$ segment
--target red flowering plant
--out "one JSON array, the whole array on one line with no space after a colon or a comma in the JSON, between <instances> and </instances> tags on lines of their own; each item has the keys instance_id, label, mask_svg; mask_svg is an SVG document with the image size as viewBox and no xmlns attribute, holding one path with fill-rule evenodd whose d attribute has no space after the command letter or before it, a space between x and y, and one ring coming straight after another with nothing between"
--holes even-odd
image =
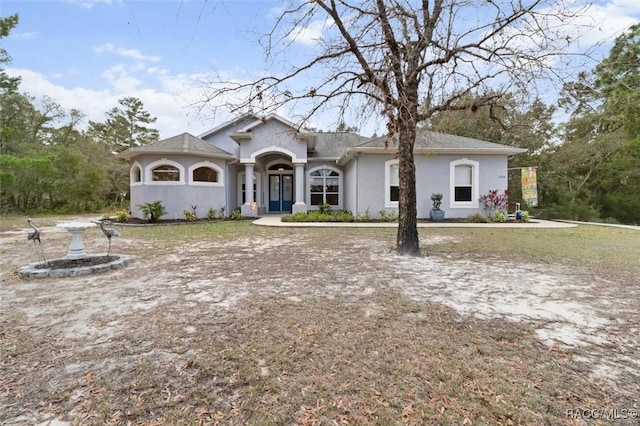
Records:
<instances>
[{"instance_id":1,"label":"red flowering plant","mask_svg":"<svg viewBox=\"0 0 640 426\"><path fill-rule=\"evenodd\" d=\"M501 195L497 189L495 190L491 190L486 194L481 196L479 200L483 202L485 210L488 212L488 217L493 218L496 212L505 213L508 203L508 190L504 190Z\"/></svg>"}]
</instances>

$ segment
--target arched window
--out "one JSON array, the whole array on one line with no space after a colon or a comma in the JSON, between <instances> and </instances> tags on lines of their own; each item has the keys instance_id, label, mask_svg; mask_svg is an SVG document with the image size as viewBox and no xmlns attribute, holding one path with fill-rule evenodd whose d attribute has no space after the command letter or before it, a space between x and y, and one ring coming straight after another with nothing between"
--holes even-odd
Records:
<instances>
[{"instance_id":1,"label":"arched window","mask_svg":"<svg viewBox=\"0 0 640 426\"><path fill-rule=\"evenodd\" d=\"M288 172L293 171L293 167L291 165L283 163L277 163L269 166L268 170L271 172Z\"/></svg>"},{"instance_id":2,"label":"arched window","mask_svg":"<svg viewBox=\"0 0 640 426\"><path fill-rule=\"evenodd\" d=\"M342 175L340 171L336 169L327 167L322 167L313 169L309 172L309 206L318 206L324 204L328 204L333 207L341 208L341 203Z\"/></svg>"},{"instance_id":3,"label":"arched window","mask_svg":"<svg viewBox=\"0 0 640 426\"><path fill-rule=\"evenodd\" d=\"M477 207L479 200L479 162L466 159L460 159L450 163L450 207Z\"/></svg>"},{"instance_id":4,"label":"arched window","mask_svg":"<svg viewBox=\"0 0 640 426\"><path fill-rule=\"evenodd\" d=\"M218 182L218 175L217 171L209 167L199 167L195 169L194 168L192 177L194 182Z\"/></svg>"},{"instance_id":5,"label":"arched window","mask_svg":"<svg viewBox=\"0 0 640 426\"><path fill-rule=\"evenodd\" d=\"M141 185L142 183L142 170L140 164L136 161L132 166L130 172L130 184L133 186Z\"/></svg>"},{"instance_id":6,"label":"arched window","mask_svg":"<svg viewBox=\"0 0 640 426\"><path fill-rule=\"evenodd\" d=\"M184 167L175 161L166 159L162 159L149 164L145 169L145 177L144 175L145 185L183 185L185 182Z\"/></svg>"},{"instance_id":7,"label":"arched window","mask_svg":"<svg viewBox=\"0 0 640 426\"><path fill-rule=\"evenodd\" d=\"M156 167L152 169L152 180L165 182L172 181L176 182L180 180L180 170L176 167L169 165L164 164Z\"/></svg>"},{"instance_id":8,"label":"arched window","mask_svg":"<svg viewBox=\"0 0 640 426\"><path fill-rule=\"evenodd\" d=\"M221 167L214 163L209 161L204 161L192 165L189 167L188 172L189 179L188 181L189 185L198 186L223 186L223 179L224 175Z\"/></svg>"}]
</instances>

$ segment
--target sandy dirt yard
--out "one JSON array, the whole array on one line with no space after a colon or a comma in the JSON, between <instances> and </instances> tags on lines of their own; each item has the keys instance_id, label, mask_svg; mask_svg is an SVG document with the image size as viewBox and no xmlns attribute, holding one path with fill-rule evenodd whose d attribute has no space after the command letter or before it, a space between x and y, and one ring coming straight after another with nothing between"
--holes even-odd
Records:
<instances>
[{"instance_id":1,"label":"sandy dirt yard","mask_svg":"<svg viewBox=\"0 0 640 426\"><path fill-rule=\"evenodd\" d=\"M21 266L39 260L25 226L6 226L0 234L0 336L2 347L0 378L0 424L371 424L608 424L600 409L618 424L636 424L640 398L640 274L634 269L618 271L569 259L565 262L499 255L473 255L462 249L466 234L441 230L421 231L421 246L432 254L417 258L399 257L393 253L394 230L304 229L260 228L247 223L219 231L214 225L186 225L152 229L120 227L121 236L113 241L112 252L133 255L133 262L126 268L97 275L68 278L22 279L16 273ZM48 259L64 256L71 235L45 220L41 245ZM97 228L86 231L84 241L89 254L105 254L108 242Z\"/></svg>"}]
</instances>

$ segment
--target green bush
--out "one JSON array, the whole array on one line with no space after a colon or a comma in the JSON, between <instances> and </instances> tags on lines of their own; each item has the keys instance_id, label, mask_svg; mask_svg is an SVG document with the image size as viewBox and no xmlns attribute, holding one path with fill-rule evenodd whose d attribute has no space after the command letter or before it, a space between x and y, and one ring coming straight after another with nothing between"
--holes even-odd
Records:
<instances>
[{"instance_id":1,"label":"green bush","mask_svg":"<svg viewBox=\"0 0 640 426\"><path fill-rule=\"evenodd\" d=\"M337 212L333 215L336 219L337 222L352 222L354 221L354 217L352 213L348 211L344 211L340 212Z\"/></svg>"},{"instance_id":2,"label":"green bush","mask_svg":"<svg viewBox=\"0 0 640 426\"><path fill-rule=\"evenodd\" d=\"M368 208L365 212L361 212L357 214L357 219L358 221L367 222L371 220L370 214Z\"/></svg>"},{"instance_id":3,"label":"green bush","mask_svg":"<svg viewBox=\"0 0 640 426\"><path fill-rule=\"evenodd\" d=\"M156 201L136 206L141 210L143 214L145 219L152 223L157 222L162 215L168 214L164 206L160 200L156 200Z\"/></svg>"},{"instance_id":4,"label":"green bush","mask_svg":"<svg viewBox=\"0 0 640 426\"><path fill-rule=\"evenodd\" d=\"M500 223L504 223L506 219L506 217L504 213L500 211L495 211L492 217L492 221Z\"/></svg>"},{"instance_id":5,"label":"green bush","mask_svg":"<svg viewBox=\"0 0 640 426\"><path fill-rule=\"evenodd\" d=\"M209 208L206 215L207 219L211 220L216 218L216 213L217 213L216 209L212 208Z\"/></svg>"},{"instance_id":6,"label":"green bush","mask_svg":"<svg viewBox=\"0 0 640 426\"><path fill-rule=\"evenodd\" d=\"M296 214L282 216L281 220L284 222L354 222L354 215L349 211L335 211L328 213L321 213L315 210L313 210L306 213L300 212L294 213Z\"/></svg>"},{"instance_id":7,"label":"green bush","mask_svg":"<svg viewBox=\"0 0 640 426\"><path fill-rule=\"evenodd\" d=\"M318 210L320 214L330 214L331 210L331 206L327 203L325 203L318 206Z\"/></svg>"},{"instance_id":8,"label":"green bush","mask_svg":"<svg viewBox=\"0 0 640 426\"><path fill-rule=\"evenodd\" d=\"M384 222L392 222L396 220L397 220L397 214L395 210L388 211L384 209L383 209L378 212L379 219Z\"/></svg>"},{"instance_id":9,"label":"green bush","mask_svg":"<svg viewBox=\"0 0 640 426\"><path fill-rule=\"evenodd\" d=\"M183 215L186 221L188 222L192 222L197 220L197 215L191 211L185 209L184 211L183 209Z\"/></svg>"},{"instance_id":10,"label":"green bush","mask_svg":"<svg viewBox=\"0 0 640 426\"><path fill-rule=\"evenodd\" d=\"M128 222L129 220L129 212L125 210L118 210L115 215L115 218L116 222Z\"/></svg>"},{"instance_id":11,"label":"green bush","mask_svg":"<svg viewBox=\"0 0 640 426\"><path fill-rule=\"evenodd\" d=\"M230 216L230 219L233 220L240 220L244 218L244 217L242 214L240 209L237 209L233 210Z\"/></svg>"}]
</instances>

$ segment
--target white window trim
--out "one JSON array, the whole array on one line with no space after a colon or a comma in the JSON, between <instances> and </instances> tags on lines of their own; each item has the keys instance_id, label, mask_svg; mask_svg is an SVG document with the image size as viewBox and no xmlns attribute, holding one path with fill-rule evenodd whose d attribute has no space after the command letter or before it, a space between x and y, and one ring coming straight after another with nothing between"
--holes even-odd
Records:
<instances>
[{"instance_id":1,"label":"white window trim","mask_svg":"<svg viewBox=\"0 0 640 426\"><path fill-rule=\"evenodd\" d=\"M222 168L216 164L208 161L205 161L194 164L188 168L188 185L193 186L199 186L220 187L224 186L224 174ZM216 171L218 175L218 182L211 182L193 181L193 173L196 169L201 167L206 167L212 169Z\"/></svg>"},{"instance_id":2,"label":"white window trim","mask_svg":"<svg viewBox=\"0 0 640 426\"><path fill-rule=\"evenodd\" d=\"M238 172L237 198L239 206L242 199L242 186L245 182L245 171ZM259 207L261 204L261 175L254 172L254 176L256 180L256 199L254 199L254 202L258 203Z\"/></svg>"},{"instance_id":3,"label":"white window trim","mask_svg":"<svg viewBox=\"0 0 640 426\"><path fill-rule=\"evenodd\" d=\"M463 158L450 162L450 208L479 208L479 162ZM462 166L461 165L472 166L472 201L456 202L455 199L455 172L456 166Z\"/></svg>"},{"instance_id":4,"label":"white window trim","mask_svg":"<svg viewBox=\"0 0 640 426\"><path fill-rule=\"evenodd\" d=\"M390 196L391 196L390 185L390 170L392 165L399 164L399 159L392 159L394 160L389 160L385 162L385 185L384 189L385 193L385 208L398 208L398 201L391 201Z\"/></svg>"},{"instance_id":5,"label":"white window trim","mask_svg":"<svg viewBox=\"0 0 640 426\"><path fill-rule=\"evenodd\" d=\"M181 185L185 185L185 172L184 167L180 164L172 160L165 159L161 159L153 162L148 165L145 169L144 177L146 185L166 185L170 186ZM178 168L180 177L178 181L153 181L153 169L162 165L168 165Z\"/></svg>"},{"instance_id":6,"label":"white window trim","mask_svg":"<svg viewBox=\"0 0 640 426\"><path fill-rule=\"evenodd\" d=\"M130 171L130 186L142 186L144 182L144 176L143 169L139 162L135 161L132 165ZM139 169L140 173L140 181L136 182L134 180L134 171L136 167Z\"/></svg>"},{"instance_id":7,"label":"white window trim","mask_svg":"<svg viewBox=\"0 0 640 426\"><path fill-rule=\"evenodd\" d=\"M312 210L317 208L317 206L311 206L311 174L317 170L328 169L334 171L338 173L339 184L338 199L338 206L330 206L336 209L341 210L343 209L343 198L344 191L343 178L343 174L341 170L331 166L325 165L320 166L307 170L306 176L307 180L306 197L306 201L308 208Z\"/></svg>"}]
</instances>

